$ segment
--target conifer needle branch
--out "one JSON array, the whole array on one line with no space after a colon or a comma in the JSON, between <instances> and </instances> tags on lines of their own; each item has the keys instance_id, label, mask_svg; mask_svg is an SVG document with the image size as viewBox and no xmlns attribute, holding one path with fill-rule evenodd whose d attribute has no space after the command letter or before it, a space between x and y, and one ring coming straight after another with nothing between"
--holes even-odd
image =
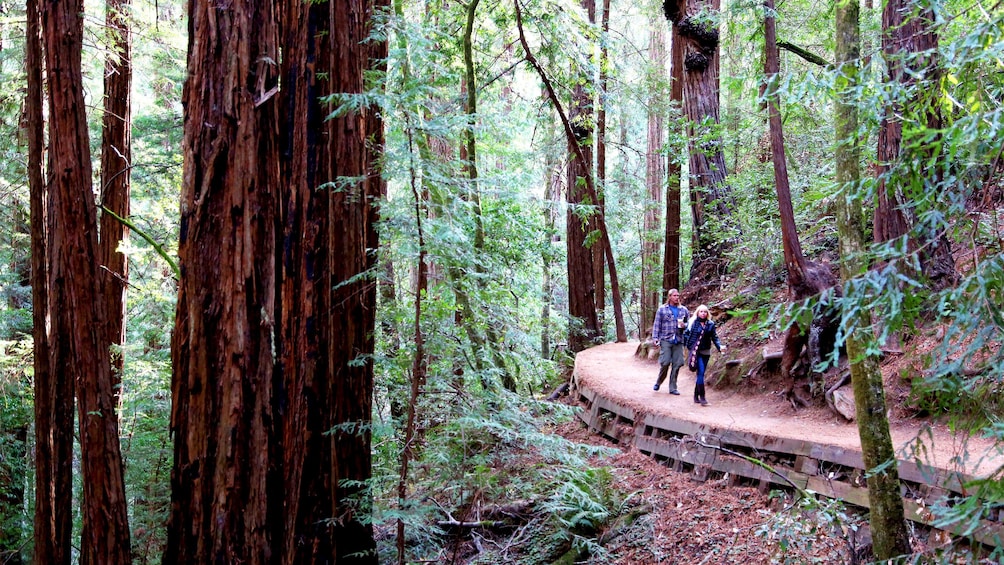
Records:
<instances>
[{"instance_id":1,"label":"conifer needle branch","mask_svg":"<svg viewBox=\"0 0 1004 565\"><path fill-rule=\"evenodd\" d=\"M180 280L180 270L176 262L167 252L162 245L155 241L152 237L129 220L118 215L103 205L101 207L103 212L108 214L120 223L136 233L154 248L154 249L168 264L171 268L175 276L176 280Z\"/></svg>"}]
</instances>

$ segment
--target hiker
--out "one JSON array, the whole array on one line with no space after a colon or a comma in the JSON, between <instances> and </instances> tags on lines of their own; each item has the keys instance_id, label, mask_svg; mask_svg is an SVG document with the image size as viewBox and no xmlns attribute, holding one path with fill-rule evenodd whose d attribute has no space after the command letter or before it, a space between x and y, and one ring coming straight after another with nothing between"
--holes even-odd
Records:
<instances>
[{"instance_id":1,"label":"hiker","mask_svg":"<svg viewBox=\"0 0 1004 565\"><path fill-rule=\"evenodd\" d=\"M688 355L688 364L691 370L696 370L696 381L694 395L694 402L704 406L708 405L705 394L705 372L710 356L712 343L721 353L726 350L726 346L722 345L717 335L715 323L710 318L709 308L703 304L698 306L684 333L684 340Z\"/></svg>"},{"instance_id":2,"label":"hiker","mask_svg":"<svg viewBox=\"0 0 1004 565\"><path fill-rule=\"evenodd\" d=\"M679 369L685 364L685 352L683 335L689 314L688 309L680 304L680 295L678 289L670 289L667 294L667 301L657 310L652 331L652 337L655 343L659 345L660 351L659 360L660 368L657 380L652 390L658 391L669 371L669 394L676 395L680 394L677 387Z\"/></svg>"}]
</instances>

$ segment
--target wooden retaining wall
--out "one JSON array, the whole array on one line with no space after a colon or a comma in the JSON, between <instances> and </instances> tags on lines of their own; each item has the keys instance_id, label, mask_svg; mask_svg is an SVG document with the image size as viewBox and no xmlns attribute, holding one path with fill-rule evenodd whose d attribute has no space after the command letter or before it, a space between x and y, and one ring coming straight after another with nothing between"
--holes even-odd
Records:
<instances>
[{"instance_id":1,"label":"wooden retaining wall","mask_svg":"<svg viewBox=\"0 0 1004 565\"><path fill-rule=\"evenodd\" d=\"M583 408L577 415L592 430L618 443L628 444L677 471L690 473L697 480L726 477L735 484L755 484L764 491L775 488L790 489L792 484L823 496L865 508L869 507L862 453L858 451L804 441L780 438L699 424L663 415L635 414L634 410L596 393L573 379L573 391ZM955 496L966 496L964 485L974 478L958 472L921 464L910 460L898 460L898 469L902 485L905 517L910 520L935 528L929 506ZM1004 510L997 509L991 520L982 520L970 537L986 545L1001 546L1004 541ZM776 474L729 452L745 455L767 463ZM947 531L954 536L964 534L958 527Z\"/></svg>"}]
</instances>

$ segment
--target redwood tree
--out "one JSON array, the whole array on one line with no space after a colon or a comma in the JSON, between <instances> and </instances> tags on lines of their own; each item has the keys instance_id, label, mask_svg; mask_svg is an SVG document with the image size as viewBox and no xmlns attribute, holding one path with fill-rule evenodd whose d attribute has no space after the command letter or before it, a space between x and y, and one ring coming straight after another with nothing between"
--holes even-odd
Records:
<instances>
[{"instance_id":1,"label":"redwood tree","mask_svg":"<svg viewBox=\"0 0 1004 565\"><path fill-rule=\"evenodd\" d=\"M592 180L592 162L593 118L592 95L586 85L588 81L578 80L572 90L572 100L569 110L569 121L573 134L567 138L569 158L567 174L566 252L570 323L569 336L569 348L574 352L584 350L601 335L596 296L600 291L596 276L596 256L591 248L598 243L588 238L596 226L596 218L599 214L599 203L586 185ZM595 19L595 0L581 0L582 7L589 13L590 22Z\"/></svg>"},{"instance_id":2,"label":"redwood tree","mask_svg":"<svg viewBox=\"0 0 1004 565\"><path fill-rule=\"evenodd\" d=\"M660 287L663 281L657 275L660 263L659 250L659 240L662 235L660 216L666 172L666 163L660 153L665 137L665 122L658 90L649 100L645 179L648 197L644 211L642 239L640 331L642 335L651 328L661 299ZM651 26L649 38L649 61L654 71L655 78L660 81L664 76L665 54L665 30L661 21L657 17Z\"/></svg>"},{"instance_id":3,"label":"redwood tree","mask_svg":"<svg viewBox=\"0 0 1004 565\"><path fill-rule=\"evenodd\" d=\"M929 227L920 234L909 234L917 225L914 203L908 193L911 180L922 190L924 183L940 183L944 175L937 165L927 166L937 162L926 148L936 144L943 121L939 102L929 95L923 85L937 85L941 77L937 55L938 39L933 8L899 0L888 0L882 14L882 45L889 83L894 87L893 101L886 108L879 129L877 148L877 167L878 180L874 224L874 238L876 242L885 242L908 236L906 251L919 253L921 271L935 289L943 289L953 284L957 277L949 239L945 232ZM905 134L907 144L917 147L911 151L920 154L919 162L923 163L923 169L909 168L909 163L897 165L903 149ZM904 101L899 92L912 93ZM935 143L925 140L933 132Z\"/></svg>"},{"instance_id":4,"label":"redwood tree","mask_svg":"<svg viewBox=\"0 0 1004 565\"><path fill-rule=\"evenodd\" d=\"M127 218L130 212L131 141L130 92L132 74L130 34L126 16L130 4L129 0L106 0L106 26L111 42L105 63L100 180L102 206L121 218ZM128 232L124 225L110 214L102 214L100 226L100 261L104 268L101 275L104 288L107 341L120 349L125 340L125 295L128 278L128 263L125 255L118 248L128 237ZM121 349L112 355L114 384L120 383L123 364Z\"/></svg>"},{"instance_id":5,"label":"redwood tree","mask_svg":"<svg viewBox=\"0 0 1004 565\"><path fill-rule=\"evenodd\" d=\"M715 18L720 8L718 0L667 0L663 5L666 17L674 26L674 42L680 39L684 53L682 92L684 115L687 121L687 136L689 140L689 169L691 204L693 216L694 237L692 278L707 279L715 276L724 264L723 255L730 250L732 236L728 233L734 226L732 216L735 206L731 188L726 182L727 171L719 131L718 69L719 65L719 34Z\"/></svg>"},{"instance_id":6,"label":"redwood tree","mask_svg":"<svg viewBox=\"0 0 1004 565\"><path fill-rule=\"evenodd\" d=\"M26 54L27 92L25 105L28 145L28 179L30 196L31 250L31 280L33 305L35 456L34 562L40 564L67 565L70 561L71 513L55 509L72 507L72 491L71 466L72 462L73 390L69 376L63 371L50 372L47 322L48 312L46 230L46 206L47 194L43 169L44 133L43 108L43 56L39 4L38 0L28 0L26 14Z\"/></svg>"},{"instance_id":7,"label":"redwood tree","mask_svg":"<svg viewBox=\"0 0 1004 565\"><path fill-rule=\"evenodd\" d=\"M681 246L680 242L681 212L681 186L682 172L678 157L671 151L667 159L666 217L662 293L660 303L665 301L665 294L669 289L681 287ZM675 108L682 110L683 94L683 86L684 42L678 29L672 28L670 55L670 100ZM679 132L682 121L678 122L670 127Z\"/></svg>"},{"instance_id":8,"label":"redwood tree","mask_svg":"<svg viewBox=\"0 0 1004 565\"><path fill-rule=\"evenodd\" d=\"M284 562L289 563L317 562L376 563L375 544L369 520L370 495L366 485L371 473L369 420L372 404L373 368L369 356L373 351L375 287L367 277L374 267L376 199L380 196L381 182L372 169L374 155L366 136L379 136L380 124L367 112L353 110L328 118L338 105L321 102L323 96L333 93L359 94L364 91L363 73L370 60L378 61L381 45L366 44L373 6L362 0L347 2L284 3L283 46L283 177L289 188L283 199L283 228L280 356L286 402L282 414L285 505Z\"/></svg>"},{"instance_id":9,"label":"redwood tree","mask_svg":"<svg viewBox=\"0 0 1004 565\"><path fill-rule=\"evenodd\" d=\"M172 405L170 428L175 441L171 509L164 563L266 563L275 550L283 501L279 477L275 382L273 377L276 187L279 183L274 147L277 138L276 103L272 94L278 82L278 29L272 1L239 0L225 5L190 0L188 74L183 93L185 109L184 157L179 254L181 274L172 352Z\"/></svg>"},{"instance_id":10,"label":"redwood tree","mask_svg":"<svg viewBox=\"0 0 1004 565\"><path fill-rule=\"evenodd\" d=\"M56 376L56 388L46 391L54 395L53 415L60 421L52 431L54 435L66 433L67 404L72 402L71 390L76 390L83 493L80 563L113 564L130 562L130 547L124 481L107 333L84 328L102 328L105 321L98 263L97 216L91 178L92 173L81 67L83 28L83 1L44 1L41 9L49 99L49 129L48 246L48 285L50 366ZM68 458L68 452L60 451L54 456ZM66 512L67 508L53 507L53 512Z\"/></svg>"}]
</instances>

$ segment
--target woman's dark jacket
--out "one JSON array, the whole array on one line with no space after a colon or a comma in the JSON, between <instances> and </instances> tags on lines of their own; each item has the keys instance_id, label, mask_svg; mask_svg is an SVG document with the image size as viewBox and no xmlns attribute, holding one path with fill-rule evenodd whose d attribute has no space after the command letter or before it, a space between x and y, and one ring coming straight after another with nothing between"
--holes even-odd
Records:
<instances>
[{"instance_id":1,"label":"woman's dark jacket","mask_svg":"<svg viewBox=\"0 0 1004 565\"><path fill-rule=\"evenodd\" d=\"M696 318L693 323L688 326L684 333L684 342L685 346L688 351L696 351L702 354L710 354L712 342L718 350L721 351L721 343L717 335L716 328L714 321L709 318L705 324L703 335L701 331L701 322ZM697 342L699 338L700 343Z\"/></svg>"}]
</instances>

